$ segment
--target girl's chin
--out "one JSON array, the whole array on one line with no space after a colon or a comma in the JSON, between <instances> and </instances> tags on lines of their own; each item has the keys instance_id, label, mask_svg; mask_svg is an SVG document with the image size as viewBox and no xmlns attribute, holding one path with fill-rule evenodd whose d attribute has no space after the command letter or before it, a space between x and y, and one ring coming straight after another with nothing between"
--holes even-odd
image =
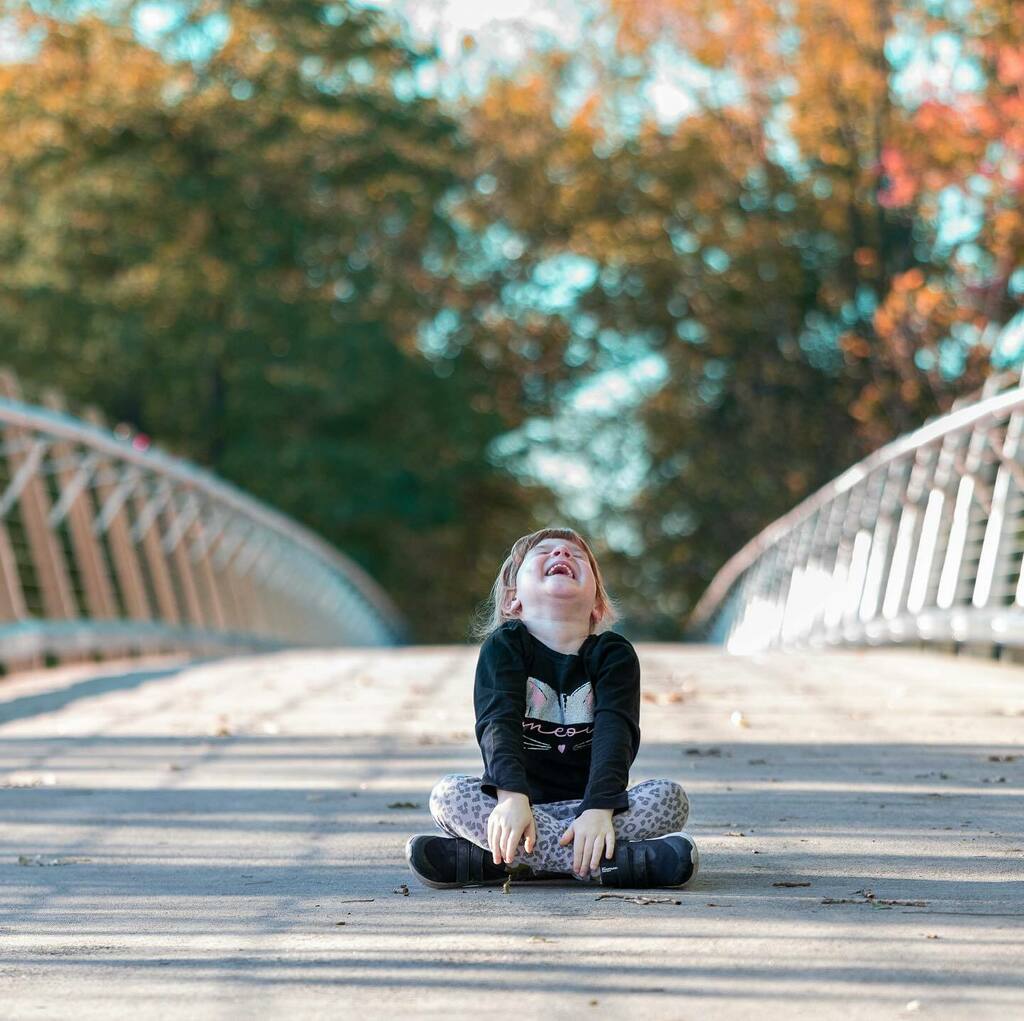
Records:
<instances>
[{"instance_id":1,"label":"girl's chin","mask_svg":"<svg viewBox=\"0 0 1024 1021\"><path fill-rule=\"evenodd\" d=\"M564 617L567 611L577 614L582 618L587 617L592 610L593 602L585 599L581 593L575 592L555 593L547 593L547 599L538 601L537 606L541 608L558 609L560 617Z\"/></svg>"}]
</instances>

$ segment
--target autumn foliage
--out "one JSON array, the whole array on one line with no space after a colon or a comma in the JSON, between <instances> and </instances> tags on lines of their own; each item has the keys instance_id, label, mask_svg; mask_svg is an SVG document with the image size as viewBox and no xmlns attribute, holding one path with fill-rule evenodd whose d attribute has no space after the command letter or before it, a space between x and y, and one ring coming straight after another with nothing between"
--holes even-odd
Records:
<instances>
[{"instance_id":1,"label":"autumn foliage","mask_svg":"<svg viewBox=\"0 0 1024 1021\"><path fill-rule=\"evenodd\" d=\"M610 0L598 27L570 50L538 50L516 73L493 77L484 93L446 106L409 90L415 55L377 13L318 1L234 3L199 3L167 39L208 39L219 15L229 27L202 59L143 46L130 29L131 4L108 20L13 5L36 50L0 67L0 338L23 375L37 374L134 421L318 527L377 573L429 637L459 637L507 542L559 513L554 496L517 479L537 441L523 439L521 463L495 454L512 429L591 465L596 518L575 522L594 537L633 635L674 637L715 570L752 534L870 450L941 412L1017 356L998 337L1021 307L1024 163L1024 23L1015 4L981 0L966 8L869 0ZM569 413L579 389L648 359L662 374L624 405L584 417ZM683 115L665 118L651 98L671 80Z\"/></svg>"}]
</instances>

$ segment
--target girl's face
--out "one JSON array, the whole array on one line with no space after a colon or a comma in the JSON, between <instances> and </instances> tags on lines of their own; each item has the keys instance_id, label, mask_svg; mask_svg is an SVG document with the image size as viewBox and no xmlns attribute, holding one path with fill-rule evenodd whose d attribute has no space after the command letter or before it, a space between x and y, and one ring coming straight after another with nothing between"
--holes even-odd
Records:
<instances>
[{"instance_id":1,"label":"girl's face","mask_svg":"<svg viewBox=\"0 0 1024 1021\"><path fill-rule=\"evenodd\" d=\"M546 617L561 620L578 619L590 629L596 601L596 581L587 553L576 543L568 539L549 538L542 540L528 551L515 578L515 590L510 599L508 609L514 615L525 619Z\"/></svg>"}]
</instances>

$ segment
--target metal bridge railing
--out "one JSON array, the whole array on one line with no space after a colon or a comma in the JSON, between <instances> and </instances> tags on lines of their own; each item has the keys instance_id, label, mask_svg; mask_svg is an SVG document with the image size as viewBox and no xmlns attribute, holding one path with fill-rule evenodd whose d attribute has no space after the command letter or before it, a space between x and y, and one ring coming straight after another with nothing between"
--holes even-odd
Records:
<instances>
[{"instance_id":1,"label":"metal bridge railing","mask_svg":"<svg viewBox=\"0 0 1024 1021\"><path fill-rule=\"evenodd\" d=\"M63 414L59 396L48 394L43 408L22 403L15 376L0 370L0 662L7 670L40 663L48 656L60 658L170 649L255 649L297 645L375 645L395 643L403 638L404 623L382 591L358 566L312 532L205 471L162 452L122 440L101 426L96 415L90 423Z\"/></svg>"},{"instance_id":2,"label":"metal bridge railing","mask_svg":"<svg viewBox=\"0 0 1024 1021\"><path fill-rule=\"evenodd\" d=\"M1024 387L1014 374L991 377L974 403L959 402L950 413L892 442L854 466L758 534L721 569L697 605L687 625L693 637L725 644L730 651L744 653L775 647L811 647L918 642L978 643L998 647L1024 646L1024 444Z\"/></svg>"}]
</instances>

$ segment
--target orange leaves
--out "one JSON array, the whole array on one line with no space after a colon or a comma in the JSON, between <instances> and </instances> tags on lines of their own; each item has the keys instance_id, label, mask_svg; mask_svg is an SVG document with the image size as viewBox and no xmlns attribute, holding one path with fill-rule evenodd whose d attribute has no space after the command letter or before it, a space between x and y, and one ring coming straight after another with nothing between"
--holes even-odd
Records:
<instances>
[{"instance_id":1,"label":"orange leaves","mask_svg":"<svg viewBox=\"0 0 1024 1021\"><path fill-rule=\"evenodd\" d=\"M590 93L579 107L572 119L570 125L570 130L576 132L583 132L589 135L597 135L600 113L604 98L596 89Z\"/></svg>"},{"instance_id":2,"label":"orange leaves","mask_svg":"<svg viewBox=\"0 0 1024 1021\"><path fill-rule=\"evenodd\" d=\"M921 288L915 295L913 305L915 313L923 320L931 317L946 298L945 292L933 287Z\"/></svg>"},{"instance_id":3,"label":"orange leaves","mask_svg":"<svg viewBox=\"0 0 1024 1021\"><path fill-rule=\"evenodd\" d=\"M1005 45L999 47L996 62L997 75L1000 82L1007 87L1024 88L1024 51L1018 46L1011 46Z\"/></svg>"},{"instance_id":4,"label":"orange leaves","mask_svg":"<svg viewBox=\"0 0 1024 1021\"><path fill-rule=\"evenodd\" d=\"M924 281L924 275L922 270L917 266L905 272L894 276L891 283L891 288L894 293L899 294L920 288Z\"/></svg>"},{"instance_id":5,"label":"orange leaves","mask_svg":"<svg viewBox=\"0 0 1024 1021\"><path fill-rule=\"evenodd\" d=\"M881 163L887 183L878 193L879 204L884 208L900 208L911 204L917 194L919 186L916 176L912 173L910 164L904 153L892 146L884 146L881 155Z\"/></svg>"},{"instance_id":6,"label":"orange leaves","mask_svg":"<svg viewBox=\"0 0 1024 1021\"><path fill-rule=\"evenodd\" d=\"M852 358L865 359L869 357L871 353L871 347L867 341L862 337L852 332L846 332L840 338L840 346L844 353Z\"/></svg>"}]
</instances>

